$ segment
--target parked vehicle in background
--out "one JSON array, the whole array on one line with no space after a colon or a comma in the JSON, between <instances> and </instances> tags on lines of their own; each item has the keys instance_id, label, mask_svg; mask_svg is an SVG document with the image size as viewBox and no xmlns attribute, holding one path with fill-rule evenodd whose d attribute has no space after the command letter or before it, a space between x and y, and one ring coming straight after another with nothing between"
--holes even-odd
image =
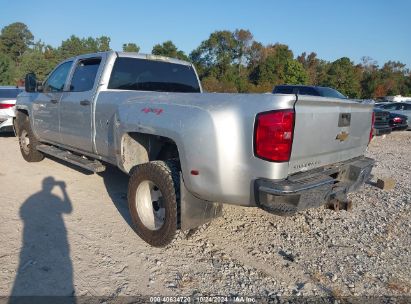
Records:
<instances>
[{"instance_id":1,"label":"parked vehicle in background","mask_svg":"<svg viewBox=\"0 0 411 304\"><path fill-rule=\"evenodd\" d=\"M411 102L411 97L399 95L395 95L397 96L386 96L382 98L386 101L397 102Z\"/></svg>"},{"instance_id":2,"label":"parked vehicle in background","mask_svg":"<svg viewBox=\"0 0 411 304\"><path fill-rule=\"evenodd\" d=\"M389 111L391 113L399 114L407 116L408 125L408 129L411 129L411 102L391 102L393 103L385 104L379 107L381 109Z\"/></svg>"},{"instance_id":3,"label":"parked vehicle in background","mask_svg":"<svg viewBox=\"0 0 411 304\"><path fill-rule=\"evenodd\" d=\"M24 91L20 88L11 86L0 86L0 132L13 132L13 119L15 116L15 107L17 95Z\"/></svg>"},{"instance_id":4,"label":"parked vehicle in background","mask_svg":"<svg viewBox=\"0 0 411 304\"><path fill-rule=\"evenodd\" d=\"M383 106L388 104L392 104L392 102L376 102L374 106L377 108L381 108Z\"/></svg>"},{"instance_id":5,"label":"parked vehicle in background","mask_svg":"<svg viewBox=\"0 0 411 304\"><path fill-rule=\"evenodd\" d=\"M347 193L357 190L370 176L374 161L364 155L372 135L373 105L334 98L288 94L227 94L203 93L194 66L188 62L162 57L132 53L102 52L67 59L56 67L40 88L33 73L26 76L26 91L18 96L15 125L23 158L30 162L41 161L48 154L95 172L101 172L107 163L114 165L129 175L128 200L129 208L136 233L144 240L153 246L165 246L173 240L177 231L194 228L221 214L222 203L261 208L275 214L291 215L300 210L331 203L344 206L349 205Z\"/></svg>"},{"instance_id":6,"label":"parked vehicle in background","mask_svg":"<svg viewBox=\"0 0 411 304\"><path fill-rule=\"evenodd\" d=\"M389 124L390 120L390 113L387 111L382 110L377 108L374 108L374 117L375 115L374 122L374 135L378 136L386 134L390 134L392 129Z\"/></svg>"},{"instance_id":7,"label":"parked vehicle in background","mask_svg":"<svg viewBox=\"0 0 411 304\"><path fill-rule=\"evenodd\" d=\"M346 99L348 98L337 90L329 87L314 86L298 85L277 85L273 90L273 94L294 94L303 95L318 96L335 98L342 99ZM374 117L373 132L373 136L378 136L391 133L392 129L389 123L389 118L390 112L381 110L374 108ZM358 102L367 103L374 103L374 100L358 100Z\"/></svg>"},{"instance_id":8,"label":"parked vehicle in background","mask_svg":"<svg viewBox=\"0 0 411 304\"><path fill-rule=\"evenodd\" d=\"M404 130L409 128L409 125L408 116L407 116L400 114L394 113L390 113L389 122L390 127L394 130Z\"/></svg>"},{"instance_id":9,"label":"parked vehicle in background","mask_svg":"<svg viewBox=\"0 0 411 304\"><path fill-rule=\"evenodd\" d=\"M278 85L274 87L274 88L272 93L277 94L294 94L303 95L318 96L335 98L344 99L348 98L338 91L332 88L328 87L315 86L297 85Z\"/></svg>"}]
</instances>

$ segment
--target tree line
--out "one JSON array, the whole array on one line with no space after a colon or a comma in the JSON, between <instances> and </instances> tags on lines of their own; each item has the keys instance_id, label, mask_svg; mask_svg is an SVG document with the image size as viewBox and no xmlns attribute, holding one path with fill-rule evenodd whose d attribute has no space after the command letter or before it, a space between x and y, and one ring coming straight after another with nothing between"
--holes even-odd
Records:
<instances>
[{"instance_id":1,"label":"tree line","mask_svg":"<svg viewBox=\"0 0 411 304\"><path fill-rule=\"evenodd\" d=\"M345 56L332 62L320 59L314 52L295 55L287 45L278 43L265 45L255 40L250 30L238 29L234 31L215 31L195 49L189 55L178 49L172 41L166 41L153 47L152 54L176 58L193 62L196 67L204 89L211 92L270 92L276 84L307 84L333 87L351 98L377 98L389 95L411 95L411 75L405 64L398 61L388 61L381 67L370 57L363 57L361 64L355 64ZM29 72L34 72L40 80L44 79L57 63L67 58L81 54L111 50L109 36L81 38L74 35L62 41L60 46L53 47L39 40L35 41L33 35L25 23L15 22L2 28L0 36L0 85L14 85ZM139 52L140 48L135 42L123 43L123 52Z\"/></svg>"}]
</instances>

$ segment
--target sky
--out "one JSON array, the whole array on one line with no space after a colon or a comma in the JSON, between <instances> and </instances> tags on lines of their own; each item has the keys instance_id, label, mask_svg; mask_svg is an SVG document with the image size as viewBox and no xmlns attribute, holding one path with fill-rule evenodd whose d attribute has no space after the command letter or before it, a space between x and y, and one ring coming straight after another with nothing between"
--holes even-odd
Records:
<instances>
[{"instance_id":1,"label":"sky","mask_svg":"<svg viewBox=\"0 0 411 304\"><path fill-rule=\"evenodd\" d=\"M73 34L80 37L98 37L104 35L111 37L111 49L121 50L123 43L134 42L141 47L140 52L149 53L154 45L171 39L177 47L188 54L194 49L215 30L233 30L240 28L251 30L255 40L264 44L277 43L287 44L297 57L303 52L316 52L319 58L330 61L346 56L356 63L360 63L363 56L368 56L377 61L380 66L389 60L401 61L411 68L411 0L283 0L279 1L261 0L206 0L200 1L190 0L178 0L170 1L162 0L146 1L134 0L101 1L86 0L78 1L38 0L34 1L0 0L0 28L14 22L24 22L29 28L36 39L56 47Z\"/></svg>"}]
</instances>

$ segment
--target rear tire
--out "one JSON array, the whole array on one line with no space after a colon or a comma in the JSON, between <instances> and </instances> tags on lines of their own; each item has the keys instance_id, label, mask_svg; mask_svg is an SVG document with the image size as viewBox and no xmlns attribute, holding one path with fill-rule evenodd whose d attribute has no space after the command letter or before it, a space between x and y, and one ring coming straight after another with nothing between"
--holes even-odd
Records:
<instances>
[{"instance_id":1,"label":"rear tire","mask_svg":"<svg viewBox=\"0 0 411 304\"><path fill-rule=\"evenodd\" d=\"M20 149L22 155L24 159L28 162L38 162L44 159L44 155L35 148L40 144L33 132L30 125L29 117L25 113L18 112L16 117L17 121L18 128L17 133L19 141Z\"/></svg>"},{"instance_id":2,"label":"rear tire","mask_svg":"<svg viewBox=\"0 0 411 304\"><path fill-rule=\"evenodd\" d=\"M153 246L158 247L163 247L169 244L174 240L179 223L179 218L180 182L178 161L173 160L167 161L154 161L136 166L132 171L128 187L128 203L131 216L135 231L144 241Z\"/></svg>"}]
</instances>

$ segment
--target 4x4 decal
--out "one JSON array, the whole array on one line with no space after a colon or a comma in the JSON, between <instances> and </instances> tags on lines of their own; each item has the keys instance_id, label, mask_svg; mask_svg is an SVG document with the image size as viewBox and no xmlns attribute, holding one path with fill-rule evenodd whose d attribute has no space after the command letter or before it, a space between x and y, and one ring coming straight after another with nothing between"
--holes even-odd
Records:
<instances>
[{"instance_id":1,"label":"4x4 decal","mask_svg":"<svg viewBox=\"0 0 411 304\"><path fill-rule=\"evenodd\" d=\"M148 113L155 113L156 115L160 115L163 111L164 113L164 110L160 108L151 108L145 107L147 108L144 108L140 111L143 112L147 114Z\"/></svg>"}]
</instances>

